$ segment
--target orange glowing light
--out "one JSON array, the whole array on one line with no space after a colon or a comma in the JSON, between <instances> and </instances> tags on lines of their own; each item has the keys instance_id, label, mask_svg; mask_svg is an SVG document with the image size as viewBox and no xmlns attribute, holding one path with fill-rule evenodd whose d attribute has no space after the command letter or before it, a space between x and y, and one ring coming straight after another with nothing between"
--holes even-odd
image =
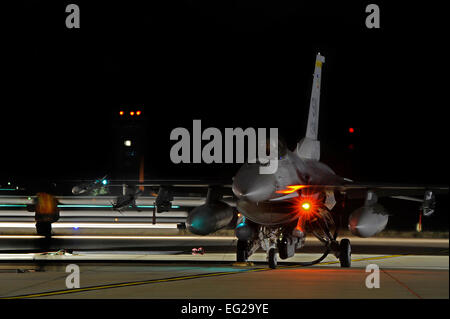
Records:
<instances>
[{"instance_id":1,"label":"orange glowing light","mask_svg":"<svg viewBox=\"0 0 450 319\"><path fill-rule=\"evenodd\" d=\"M131 111L130 114L132 116L134 116L135 112L133 111Z\"/></svg>"},{"instance_id":2,"label":"orange glowing light","mask_svg":"<svg viewBox=\"0 0 450 319\"><path fill-rule=\"evenodd\" d=\"M142 112L138 110L136 113L136 114L138 117L141 113Z\"/></svg>"},{"instance_id":3,"label":"orange glowing light","mask_svg":"<svg viewBox=\"0 0 450 319\"><path fill-rule=\"evenodd\" d=\"M307 185L290 185L285 189L276 191L276 193L281 194L289 194L294 192L300 189L307 187Z\"/></svg>"},{"instance_id":4,"label":"orange glowing light","mask_svg":"<svg viewBox=\"0 0 450 319\"><path fill-rule=\"evenodd\" d=\"M298 223L296 228L303 231L305 229L305 225L309 223L313 222L318 218L320 218L322 209L323 203L318 199L316 194L302 193L302 196L292 199L292 209L296 216L298 216Z\"/></svg>"},{"instance_id":5,"label":"orange glowing light","mask_svg":"<svg viewBox=\"0 0 450 319\"><path fill-rule=\"evenodd\" d=\"M309 210L311 208L311 204L308 202L304 202L301 206L303 210Z\"/></svg>"},{"instance_id":6,"label":"orange glowing light","mask_svg":"<svg viewBox=\"0 0 450 319\"><path fill-rule=\"evenodd\" d=\"M312 216L317 213L321 205L321 203L313 197L308 195L307 196L303 196L299 198L295 198L294 201L294 207L298 215Z\"/></svg>"},{"instance_id":7,"label":"orange glowing light","mask_svg":"<svg viewBox=\"0 0 450 319\"><path fill-rule=\"evenodd\" d=\"M119 113L121 116L124 115L124 111L120 111Z\"/></svg>"}]
</instances>

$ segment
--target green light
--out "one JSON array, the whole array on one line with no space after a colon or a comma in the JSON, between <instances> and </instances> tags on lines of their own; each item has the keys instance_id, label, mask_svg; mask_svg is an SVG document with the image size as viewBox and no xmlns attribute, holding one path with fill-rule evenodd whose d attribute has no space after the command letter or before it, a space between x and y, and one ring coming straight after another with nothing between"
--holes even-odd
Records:
<instances>
[{"instance_id":1,"label":"green light","mask_svg":"<svg viewBox=\"0 0 450 319\"><path fill-rule=\"evenodd\" d=\"M4 188L0 188L0 191L14 191L17 189Z\"/></svg>"}]
</instances>

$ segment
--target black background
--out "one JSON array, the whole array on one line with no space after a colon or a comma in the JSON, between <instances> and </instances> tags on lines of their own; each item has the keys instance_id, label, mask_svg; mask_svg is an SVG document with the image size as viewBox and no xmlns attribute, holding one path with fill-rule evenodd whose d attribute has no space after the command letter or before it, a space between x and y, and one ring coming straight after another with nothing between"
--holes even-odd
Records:
<instances>
[{"instance_id":1,"label":"black background","mask_svg":"<svg viewBox=\"0 0 450 319\"><path fill-rule=\"evenodd\" d=\"M7 308L16 309L21 306L21 313L32 316L36 314L37 309L53 309L45 314L50 318L56 317L69 309L73 311L88 310L90 314L100 316L109 315L113 317L124 316L129 316L131 311L134 314L141 313L162 314L169 318L250 318L278 318L295 314L311 317L324 313L326 309L331 309L334 318L347 318L349 312L362 311L370 313L369 318L373 318L385 316L387 311L397 317L415 318L420 316L417 310L418 301L414 299L374 299L370 300L358 299L338 299L340 295L336 295L336 299L321 300L315 299L249 299L213 300L209 299L177 300L156 299L136 300L129 299L125 300L80 299L64 300L51 299L15 300L2 300L2 306ZM226 310L226 304L268 304L269 314L228 314L216 311L212 317L200 314L181 314L181 308L189 303L195 305L214 306ZM420 301L420 305L443 313L449 303L445 299L435 300L426 299Z\"/></svg>"},{"instance_id":2,"label":"black background","mask_svg":"<svg viewBox=\"0 0 450 319\"><path fill-rule=\"evenodd\" d=\"M149 123L145 178L198 178L205 177L230 178L239 166L227 164L175 165L170 162L170 130L180 126L191 129L193 119L202 119L202 127L277 127L292 149L305 132L315 57L318 51L326 57L322 78L319 135L322 145L322 159L340 175L362 181L412 183L447 183L447 119L444 102L438 98L442 58L438 52L440 30L436 24L438 7L413 5L403 1L390 2L378 1L381 11L381 29L366 29L365 24L367 1L121 1L75 1L81 9L81 29L67 29L65 25L67 1L33 1L27 0L3 8L3 53L1 127L1 179L44 181L69 178L94 178L111 172L113 152L113 127L111 119L124 107L141 105ZM355 127L355 134L348 134L348 127Z\"/></svg>"}]
</instances>

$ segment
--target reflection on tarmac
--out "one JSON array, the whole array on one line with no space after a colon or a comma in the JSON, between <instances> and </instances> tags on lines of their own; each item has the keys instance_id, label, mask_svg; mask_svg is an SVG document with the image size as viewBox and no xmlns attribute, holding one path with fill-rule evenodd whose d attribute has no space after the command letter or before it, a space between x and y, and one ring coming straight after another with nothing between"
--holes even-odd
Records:
<instances>
[{"instance_id":1,"label":"reflection on tarmac","mask_svg":"<svg viewBox=\"0 0 450 319\"><path fill-rule=\"evenodd\" d=\"M31 252L37 252L56 251L61 249L86 251L90 250L131 251L181 251L190 254L192 247L205 247L207 253L223 253L235 251L237 239L233 237L223 236L209 236L205 237L195 236L157 236L141 235L137 234L133 235L57 235L49 239L34 235L0 235L0 253ZM364 238L350 237L353 254L403 254L430 255L448 254L449 239L422 239L400 238ZM306 246L297 252L301 253L319 253L323 251L323 246L316 238L307 237Z\"/></svg>"},{"instance_id":2,"label":"reflection on tarmac","mask_svg":"<svg viewBox=\"0 0 450 319\"><path fill-rule=\"evenodd\" d=\"M34 253L24 250L13 253L0 253L0 296L4 298L77 298L221 298L225 299L256 298L284 299L315 298L449 298L449 277L448 240L416 239L352 239L353 245L352 268L340 268L337 259L330 255L320 265L300 267L296 262L314 259L321 248L315 240L308 240L306 249L284 262L275 271L267 268L264 253L258 252L250 258L254 266L240 267L234 265L235 238L231 237L151 236L127 236L119 238L112 236L58 236L47 241L48 247L61 248L71 245L76 249L64 254ZM5 249L24 249L42 239L35 236L0 236L0 248ZM64 270L67 264L76 264L80 266L80 289L66 289L65 282L68 275ZM377 264L380 269L380 289L369 289L365 287L366 267L370 264ZM206 252L202 255L191 255L191 248L203 246Z\"/></svg>"},{"instance_id":3,"label":"reflection on tarmac","mask_svg":"<svg viewBox=\"0 0 450 319\"><path fill-rule=\"evenodd\" d=\"M340 268L337 261L330 258L319 265L307 267L300 267L294 263L282 265L276 271L257 264L252 267L233 267L232 261L222 264L210 262L200 263L190 263L186 260L179 260L177 264L152 263L149 259L142 263L123 262L116 264L95 263L85 262L80 264L81 288L67 289L65 285L65 265L78 262L65 256L50 256L46 263L16 264L3 265L3 274L0 270L0 295L4 298L223 298L402 298L448 298L448 256L394 256L354 256L351 268ZM380 267L381 286L378 290L365 288L366 265L375 263ZM254 261L260 260L263 256L255 256ZM229 256L222 256L222 261L227 261ZM21 271L12 272L14 268Z\"/></svg>"}]
</instances>

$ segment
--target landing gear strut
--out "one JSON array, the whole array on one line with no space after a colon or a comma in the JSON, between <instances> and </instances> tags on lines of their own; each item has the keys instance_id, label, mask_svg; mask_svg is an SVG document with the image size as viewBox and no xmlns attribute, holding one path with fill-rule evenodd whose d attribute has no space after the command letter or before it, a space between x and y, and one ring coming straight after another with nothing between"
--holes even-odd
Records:
<instances>
[{"instance_id":1,"label":"landing gear strut","mask_svg":"<svg viewBox=\"0 0 450 319\"><path fill-rule=\"evenodd\" d=\"M313 233L320 241L324 243L326 248L328 252L333 252L335 256L339 259L341 267L347 268L351 266L351 247L350 240L345 238L340 241L341 242L337 241L337 232L339 227L334 222L332 219L326 220L325 219L318 222L317 226L319 226L318 228L322 230L322 235L315 231ZM332 235L329 226L329 221L334 227L334 232Z\"/></svg>"},{"instance_id":2,"label":"landing gear strut","mask_svg":"<svg viewBox=\"0 0 450 319\"><path fill-rule=\"evenodd\" d=\"M237 254L237 262L246 262L248 258L248 241L244 240L238 240L237 245L236 256Z\"/></svg>"},{"instance_id":3,"label":"landing gear strut","mask_svg":"<svg viewBox=\"0 0 450 319\"><path fill-rule=\"evenodd\" d=\"M275 269L277 266L277 256L276 249L274 248L270 248L267 255L269 266L271 269Z\"/></svg>"}]
</instances>

